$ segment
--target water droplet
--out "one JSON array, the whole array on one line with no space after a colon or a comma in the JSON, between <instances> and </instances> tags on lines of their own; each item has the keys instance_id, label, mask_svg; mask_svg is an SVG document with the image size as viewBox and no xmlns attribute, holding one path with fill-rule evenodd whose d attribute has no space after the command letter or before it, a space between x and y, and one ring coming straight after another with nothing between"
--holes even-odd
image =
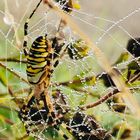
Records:
<instances>
[{"instance_id":1,"label":"water droplet","mask_svg":"<svg viewBox=\"0 0 140 140\"><path fill-rule=\"evenodd\" d=\"M115 104L112 102L109 104L112 106Z\"/></svg>"},{"instance_id":2,"label":"water droplet","mask_svg":"<svg viewBox=\"0 0 140 140\"><path fill-rule=\"evenodd\" d=\"M84 83L87 81L85 79L81 79L81 82Z\"/></svg>"},{"instance_id":3,"label":"water droplet","mask_svg":"<svg viewBox=\"0 0 140 140\"><path fill-rule=\"evenodd\" d=\"M5 13L5 15L3 19L5 23L5 24L9 25L13 25L14 24L14 20L12 16L13 15L8 14L10 13Z\"/></svg>"},{"instance_id":4,"label":"water droplet","mask_svg":"<svg viewBox=\"0 0 140 140\"><path fill-rule=\"evenodd\" d=\"M23 53L21 50L20 52L21 56Z\"/></svg>"}]
</instances>

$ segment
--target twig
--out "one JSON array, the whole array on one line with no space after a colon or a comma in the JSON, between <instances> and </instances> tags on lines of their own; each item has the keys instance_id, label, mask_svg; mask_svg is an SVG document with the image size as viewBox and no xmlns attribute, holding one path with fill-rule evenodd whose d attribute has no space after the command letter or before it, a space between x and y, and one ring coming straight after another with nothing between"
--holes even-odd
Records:
<instances>
[{"instance_id":1,"label":"twig","mask_svg":"<svg viewBox=\"0 0 140 140\"><path fill-rule=\"evenodd\" d=\"M82 84L82 81L84 81L88 83L89 82L93 79L93 76L89 76L89 77L82 78L80 79L76 79L71 82L67 81L59 84L64 85L66 86L74 84L74 85L78 84Z\"/></svg>"},{"instance_id":2,"label":"twig","mask_svg":"<svg viewBox=\"0 0 140 140\"><path fill-rule=\"evenodd\" d=\"M3 108L8 110L11 111L11 108L8 107L0 104L0 108ZM16 109L15 111L17 111Z\"/></svg>"},{"instance_id":3,"label":"twig","mask_svg":"<svg viewBox=\"0 0 140 140\"><path fill-rule=\"evenodd\" d=\"M23 63L26 64L28 62L25 60L20 60L12 58L0 58L0 61L13 62Z\"/></svg>"},{"instance_id":4,"label":"twig","mask_svg":"<svg viewBox=\"0 0 140 140\"><path fill-rule=\"evenodd\" d=\"M5 117L6 116L0 115L0 118L8 124L13 125L14 124L10 119Z\"/></svg>"},{"instance_id":5,"label":"twig","mask_svg":"<svg viewBox=\"0 0 140 140\"><path fill-rule=\"evenodd\" d=\"M9 119L5 118L5 122L8 124L13 125L15 124Z\"/></svg>"},{"instance_id":6,"label":"twig","mask_svg":"<svg viewBox=\"0 0 140 140\"><path fill-rule=\"evenodd\" d=\"M136 81L140 76L140 71L138 74L131 78L128 82L128 83L132 83Z\"/></svg>"},{"instance_id":7,"label":"twig","mask_svg":"<svg viewBox=\"0 0 140 140\"><path fill-rule=\"evenodd\" d=\"M102 97L97 101L92 104L90 104L78 107L82 110L85 110L91 108L92 108L100 104L101 104L107 100L111 97L118 93L119 93L118 89L115 88L113 91Z\"/></svg>"},{"instance_id":8,"label":"twig","mask_svg":"<svg viewBox=\"0 0 140 140\"><path fill-rule=\"evenodd\" d=\"M81 88L71 87L73 88L69 87L69 85L65 86L68 87L76 91L77 92L79 92L85 94L85 93L93 97L98 97L99 99L99 95L95 94L92 92L87 91ZM64 86L63 84L62 86ZM60 83L60 85L61 85L61 84Z\"/></svg>"},{"instance_id":9,"label":"twig","mask_svg":"<svg viewBox=\"0 0 140 140\"><path fill-rule=\"evenodd\" d=\"M22 100L18 99L17 98L14 94L14 92L13 92L11 87L10 86L6 86L8 87L9 94L12 96L14 101L19 108L21 108L23 104L24 100L23 102L23 98ZM16 111L18 112L17 109Z\"/></svg>"},{"instance_id":10,"label":"twig","mask_svg":"<svg viewBox=\"0 0 140 140\"><path fill-rule=\"evenodd\" d=\"M4 64L0 63L0 66L7 70L8 71L13 74L18 78L28 84L29 84L27 80L22 77L12 70L6 66Z\"/></svg>"}]
</instances>

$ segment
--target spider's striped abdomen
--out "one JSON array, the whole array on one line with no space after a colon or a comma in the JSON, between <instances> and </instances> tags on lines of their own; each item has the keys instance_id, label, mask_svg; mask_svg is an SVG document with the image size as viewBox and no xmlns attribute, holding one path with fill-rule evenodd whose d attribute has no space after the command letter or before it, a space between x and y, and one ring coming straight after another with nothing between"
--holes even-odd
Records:
<instances>
[{"instance_id":1,"label":"spider's striped abdomen","mask_svg":"<svg viewBox=\"0 0 140 140\"><path fill-rule=\"evenodd\" d=\"M33 43L30 49L27 59L27 66L26 73L27 71L27 76L29 83L34 84L36 84L41 83L47 76L50 80L51 70L51 64L52 58L51 60L52 52L53 52L52 49L50 41L46 39L46 36L41 36L37 38Z\"/></svg>"}]
</instances>

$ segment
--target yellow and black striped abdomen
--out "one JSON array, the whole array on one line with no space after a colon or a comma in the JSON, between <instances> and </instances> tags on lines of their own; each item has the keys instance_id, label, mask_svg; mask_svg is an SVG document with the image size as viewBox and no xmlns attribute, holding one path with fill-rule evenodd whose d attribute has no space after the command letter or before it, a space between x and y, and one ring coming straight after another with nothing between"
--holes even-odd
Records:
<instances>
[{"instance_id":1,"label":"yellow and black striped abdomen","mask_svg":"<svg viewBox=\"0 0 140 140\"><path fill-rule=\"evenodd\" d=\"M52 57L52 49L51 44L49 40L47 40L46 36L41 36L37 38L33 43L30 49L27 59L27 68L26 73L27 71L27 76L29 83L33 84L37 84L42 82L46 76L49 77L50 77L51 67L51 62L52 64L50 57L51 55Z\"/></svg>"}]
</instances>

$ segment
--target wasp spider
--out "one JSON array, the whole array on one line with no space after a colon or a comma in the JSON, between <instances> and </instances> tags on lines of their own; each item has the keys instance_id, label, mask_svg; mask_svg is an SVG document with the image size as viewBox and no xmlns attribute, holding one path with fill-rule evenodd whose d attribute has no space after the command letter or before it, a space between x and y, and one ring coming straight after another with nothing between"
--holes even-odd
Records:
<instances>
[{"instance_id":1,"label":"wasp spider","mask_svg":"<svg viewBox=\"0 0 140 140\"><path fill-rule=\"evenodd\" d=\"M26 70L27 74L27 78L30 84L33 85L32 91L29 95L28 98L27 103L24 104L20 110L19 115L25 126L28 134L29 134L36 125L44 126L46 127L42 129L45 129L50 126L56 129L57 130L59 129L59 125L62 123L61 120L63 118L62 111L57 108L61 107L54 103L53 102L49 94L51 94L49 90L50 85L50 81L54 68L58 65L59 61L59 58L66 52L67 48L69 48L67 52L72 59L77 58L75 59L79 59L84 57L79 57L80 54L78 52L79 48L74 49L74 45L67 45L63 42L59 36L59 30L63 25L63 21L61 20L60 26L58 30L58 34L57 33L55 37L49 39L46 33L46 35L37 37L30 47L30 50L27 49L27 43L28 28L28 24L30 20L36 11L40 4L41 4L42 0L40 0L36 7L31 14L27 20L24 25L24 40L23 47L24 53L27 59L27 68ZM62 136L66 139L68 139L69 138L65 135ZM75 57L72 57L72 52L74 52ZM70 49L74 51L70 52ZM76 58L76 52L78 55ZM80 42L79 40L76 44ZM66 110L63 112L67 112ZM85 53L84 56L86 56Z\"/></svg>"}]
</instances>

